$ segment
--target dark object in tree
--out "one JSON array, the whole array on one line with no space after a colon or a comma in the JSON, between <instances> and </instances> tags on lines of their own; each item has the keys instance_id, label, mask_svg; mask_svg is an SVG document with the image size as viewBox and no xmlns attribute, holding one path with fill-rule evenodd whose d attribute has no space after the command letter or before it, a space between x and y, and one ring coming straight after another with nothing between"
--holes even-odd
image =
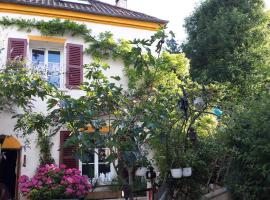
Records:
<instances>
[{"instance_id":1,"label":"dark object in tree","mask_svg":"<svg viewBox=\"0 0 270 200\"><path fill-rule=\"evenodd\" d=\"M151 165L149 168L149 171L146 172L146 178L151 180L156 178L156 172L155 172L153 167Z\"/></svg>"},{"instance_id":2,"label":"dark object in tree","mask_svg":"<svg viewBox=\"0 0 270 200\"><path fill-rule=\"evenodd\" d=\"M182 110L183 110L185 118L187 119L188 117L188 105L189 105L188 101L186 97L181 97L178 104L179 104L179 108Z\"/></svg>"},{"instance_id":3,"label":"dark object in tree","mask_svg":"<svg viewBox=\"0 0 270 200\"><path fill-rule=\"evenodd\" d=\"M188 110L189 104L188 99L188 95L183 86L180 86L180 89L181 87L183 93L183 97L181 97L178 103L179 108L182 110L183 110L185 118L186 120L188 117Z\"/></svg>"},{"instance_id":4,"label":"dark object in tree","mask_svg":"<svg viewBox=\"0 0 270 200\"><path fill-rule=\"evenodd\" d=\"M195 142L197 139L197 134L194 128L192 127L191 127L188 132L188 137L191 141Z\"/></svg>"}]
</instances>

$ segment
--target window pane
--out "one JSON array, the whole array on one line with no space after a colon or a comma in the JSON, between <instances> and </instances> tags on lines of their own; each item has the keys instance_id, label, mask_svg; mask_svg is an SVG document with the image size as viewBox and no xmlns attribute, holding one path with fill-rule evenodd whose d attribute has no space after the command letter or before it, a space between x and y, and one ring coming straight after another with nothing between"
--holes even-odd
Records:
<instances>
[{"instance_id":1,"label":"window pane","mask_svg":"<svg viewBox=\"0 0 270 200\"><path fill-rule=\"evenodd\" d=\"M93 152L89 152L85 154L84 154L82 162L85 163L94 163L95 161L95 155L94 150Z\"/></svg>"},{"instance_id":2,"label":"window pane","mask_svg":"<svg viewBox=\"0 0 270 200\"><path fill-rule=\"evenodd\" d=\"M48 51L48 82L52 84L57 87L60 87L60 52L58 51Z\"/></svg>"},{"instance_id":3,"label":"window pane","mask_svg":"<svg viewBox=\"0 0 270 200\"><path fill-rule=\"evenodd\" d=\"M94 168L94 164L83 164L82 167L82 174L85 175L86 175L90 178L94 178L95 176Z\"/></svg>"},{"instance_id":4,"label":"window pane","mask_svg":"<svg viewBox=\"0 0 270 200\"><path fill-rule=\"evenodd\" d=\"M109 149L103 148L105 149L99 149L98 153L99 155L99 162L106 162L106 159L109 155L110 154Z\"/></svg>"},{"instance_id":5,"label":"window pane","mask_svg":"<svg viewBox=\"0 0 270 200\"><path fill-rule=\"evenodd\" d=\"M42 64L40 63L44 64L45 52L43 50L39 50L33 49L32 52L32 62L36 64Z\"/></svg>"},{"instance_id":6,"label":"window pane","mask_svg":"<svg viewBox=\"0 0 270 200\"><path fill-rule=\"evenodd\" d=\"M58 51L49 51L48 54L48 62L59 63L60 63L60 52Z\"/></svg>"},{"instance_id":7,"label":"window pane","mask_svg":"<svg viewBox=\"0 0 270 200\"><path fill-rule=\"evenodd\" d=\"M110 164L99 164L99 176L102 172L103 173L105 174L110 172Z\"/></svg>"}]
</instances>

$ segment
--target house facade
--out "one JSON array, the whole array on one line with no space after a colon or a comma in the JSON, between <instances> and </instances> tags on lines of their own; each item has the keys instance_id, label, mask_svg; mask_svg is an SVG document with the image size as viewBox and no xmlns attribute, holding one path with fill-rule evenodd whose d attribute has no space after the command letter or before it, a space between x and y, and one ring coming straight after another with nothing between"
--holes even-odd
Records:
<instances>
[{"instance_id":1,"label":"house facade","mask_svg":"<svg viewBox=\"0 0 270 200\"><path fill-rule=\"evenodd\" d=\"M93 35L97 35L101 32L109 31L113 33L115 39L121 39L148 38L163 25L167 23L166 21L140 13L126 9L127 4L126 0L117 0L115 5L108 4L95 0L0 0L0 18L7 17L10 19L31 19L48 21L56 18L69 20L84 24L91 30ZM74 98L79 97L84 93L75 87L84 80L82 64L91 63L92 57L83 53L86 46L83 38L69 35L64 35L60 37L51 37L42 35L39 31L34 29L30 31L19 30L17 26L12 26L6 27L0 26L0 49L3 49L0 54L0 62L2 67L6 63L7 59L12 59L18 56L22 56L33 66L44 72L46 80ZM12 114L8 112L0 112L0 135L5 136L1 150L6 152L6 158L1 161L0 166L0 182L3 182L8 188L10 192L15 199L19 199L17 179L21 175L25 175L32 176L39 164L39 150L36 144L37 137L34 134L28 137L30 143L26 144L25 139L20 137L20 133L14 131L16 120L11 118ZM91 156L90 171L83 163L68 155L68 149L65 153L60 147L68 136L68 131L64 128L53 137L52 155L57 165L63 163L71 167L75 167L91 177L98 177L101 173L113 176L114 172L113 166L103 162L96 154ZM105 74L109 76L121 76L121 84L126 86L127 82L123 70L124 66L122 62L118 60L109 60L110 69ZM45 102L37 98L34 104L34 112L41 112L46 113L47 109ZM107 149L100 149L100 150L107 154Z\"/></svg>"}]
</instances>

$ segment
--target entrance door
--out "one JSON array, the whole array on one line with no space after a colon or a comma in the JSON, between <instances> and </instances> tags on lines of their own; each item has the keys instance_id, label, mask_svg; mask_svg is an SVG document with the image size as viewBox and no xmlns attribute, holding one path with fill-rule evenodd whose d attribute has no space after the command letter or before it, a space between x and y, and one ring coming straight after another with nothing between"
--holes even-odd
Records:
<instances>
[{"instance_id":1,"label":"entrance door","mask_svg":"<svg viewBox=\"0 0 270 200\"><path fill-rule=\"evenodd\" d=\"M12 199L15 199L16 193L16 176L17 170L16 166L18 154L19 151L17 150L2 149L2 152L5 156L5 158L1 160L0 165L0 182L3 188L6 188Z\"/></svg>"}]
</instances>

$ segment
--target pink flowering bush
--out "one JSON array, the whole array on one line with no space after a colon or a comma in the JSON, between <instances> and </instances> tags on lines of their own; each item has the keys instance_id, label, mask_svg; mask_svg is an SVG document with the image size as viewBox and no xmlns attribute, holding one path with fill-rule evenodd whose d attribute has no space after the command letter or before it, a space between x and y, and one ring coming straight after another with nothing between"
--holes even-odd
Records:
<instances>
[{"instance_id":1,"label":"pink flowering bush","mask_svg":"<svg viewBox=\"0 0 270 200\"><path fill-rule=\"evenodd\" d=\"M35 175L31 178L24 175L20 177L19 182L19 188L23 196L27 196L31 200L41 200L60 199L83 198L92 187L88 180L88 176L82 176L80 171L76 169L67 169L65 165L61 165L58 167L53 164L47 165L49 164L39 167Z\"/></svg>"}]
</instances>

